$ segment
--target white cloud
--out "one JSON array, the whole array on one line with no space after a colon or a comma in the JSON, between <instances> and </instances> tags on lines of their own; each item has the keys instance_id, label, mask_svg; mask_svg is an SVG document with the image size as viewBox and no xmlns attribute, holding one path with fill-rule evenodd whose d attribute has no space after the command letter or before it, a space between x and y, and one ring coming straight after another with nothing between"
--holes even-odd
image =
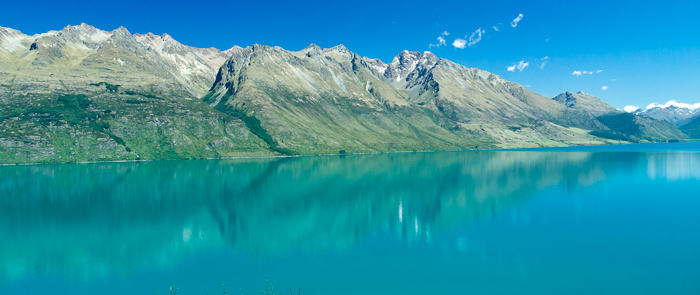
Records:
<instances>
[{"instance_id":1,"label":"white cloud","mask_svg":"<svg viewBox=\"0 0 700 295\"><path fill-rule=\"evenodd\" d=\"M548 55L543 58L539 60L541 61L539 68L542 69L544 68L549 59Z\"/></svg>"},{"instance_id":2,"label":"white cloud","mask_svg":"<svg viewBox=\"0 0 700 295\"><path fill-rule=\"evenodd\" d=\"M443 37L441 36L437 38L439 42L438 47L444 45L446 45L446 39Z\"/></svg>"},{"instance_id":3,"label":"white cloud","mask_svg":"<svg viewBox=\"0 0 700 295\"><path fill-rule=\"evenodd\" d=\"M636 111L640 109L640 107L639 106L629 105L627 106L625 106L623 110L626 112L631 113Z\"/></svg>"},{"instance_id":4,"label":"white cloud","mask_svg":"<svg viewBox=\"0 0 700 295\"><path fill-rule=\"evenodd\" d=\"M511 23L511 25L513 28L517 27L518 23L522 20L523 16L523 14L519 14Z\"/></svg>"},{"instance_id":5,"label":"white cloud","mask_svg":"<svg viewBox=\"0 0 700 295\"><path fill-rule=\"evenodd\" d=\"M445 31L436 39L439 41L438 44L429 44L429 46L430 48L435 47L439 47L445 45L446 45L446 40L444 37L444 36L448 36L450 34L446 31Z\"/></svg>"},{"instance_id":6,"label":"white cloud","mask_svg":"<svg viewBox=\"0 0 700 295\"><path fill-rule=\"evenodd\" d=\"M500 30L497 26L493 26L493 28L495 31L499 31Z\"/></svg>"},{"instance_id":7,"label":"white cloud","mask_svg":"<svg viewBox=\"0 0 700 295\"><path fill-rule=\"evenodd\" d=\"M616 81L618 79L613 79L610 81Z\"/></svg>"},{"instance_id":8,"label":"white cloud","mask_svg":"<svg viewBox=\"0 0 700 295\"><path fill-rule=\"evenodd\" d=\"M602 90L604 91L608 90L608 86L602 86Z\"/></svg>"},{"instance_id":9,"label":"white cloud","mask_svg":"<svg viewBox=\"0 0 700 295\"><path fill-rule=\"evenodd\" d=\"M473 32L469 38L468 46L470 47L481 41L483 34L485 34L485 30L483 30L480 28Z\"/></svg>"},{"instance_id":10,"label":"white cloud","mask_svg":"<svg viewBox=\"0 0 700 295\"><path fill-rule=\"evenodd\" d=\"M596 74L603 72L603 70L598 70L597 69Z\"/></svg>"},{"instance_id":11,"label":"white cloud","mask_svg":"<svg viewBox=\"0 0 700 295\"><path fill-rule=\"evenodd\" d=\"M548 38L544 41L547 42L551 39L549 38Z\"/></svg>"},{"instance_id":12,"label":"white cloud","mask_svg":"<svg viewBox=\"0 0 700 295\"><path fill-rule=\"evenodd\" d=\"M680 108L686 108L691 110L695 110L700 109L700 103L693 104L681 103L680 103L675 100L671 100L662 105L657 103L653 103L649 104L646 108L647 110L651 109L655 107L663 108L667 108L671 106L674 106Z\"/></svg>"},{"instance_id":13,"label":"white cloud","mask_svg":"<svg viewBox=\"0 0 700 295\"><path fill-rule=\"evenodd\" d=\"M590 75L602 72L602 70L598 70L597 72L583 70L583 71L574 70L572 74L573 76Z\"/></svg>"},{"instance_id":14,"label":"white cloud","mask_svg":"<svg viewBox=\"0 0 700 295\"><path fill-rule=\"evenodd\" d=\"M517 69L521 72L526 68L529 66L529 62L524 62L526 61L522 60L517 63L517 64L515 63L507 68L507 71L514 72L515 72L515 69Z\"/></svg>"},{"instance_id":15,"label":"white cloud","mask_svg":"<svg viewBox=\"0 0 700 295\"><path fill-rule=\"evenodd\" d=\"M442 36L440 36L436 39L440 42L437 44L429 44L429 47L439 47L445 45L446 45L446 39Z\"/></svg>"},{"instance_id":16,"label":"white cloud","mask_svg":"<svg viewBox=\"0 0 700 295\"><path fill-rule=\"evenodd\" d=\"M467 41L463 39L457 38L457 40L456 38L452 44L455 48L464 49L466 47Z\"/></svg>"},{"instance_id":17,"label":"white cloud","mask_svg":"<svg viewBox=\"0 0 700 295\"><path fill-rule=\"evenodd\" d=\"M529 66L529 62L520 61L517 68L522 72L523 70Z\"/></svg>"}]
</instances>

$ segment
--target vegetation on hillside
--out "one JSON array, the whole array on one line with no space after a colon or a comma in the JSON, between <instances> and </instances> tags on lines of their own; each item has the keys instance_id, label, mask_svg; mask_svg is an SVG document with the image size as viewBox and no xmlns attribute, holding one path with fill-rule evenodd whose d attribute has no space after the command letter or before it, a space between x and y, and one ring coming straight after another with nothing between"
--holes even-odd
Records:
<instances>
[{"instance_id":1,"label":"vegetation on hillside","mask_svg":"<svg viewBox=\"0 0 700 295\"><path fill-rule=\"evenodd\" d=\"M687 136L671 123L629 113L610 113L597 117L597 120L606 126L610 130L601 130L593 131L589 134L605 138L635 142L646 141L656 142L661 141L685 139Z\"/></svg>"},{"instance_id":2,"label":"vegetation on hillside","mask_svg":"<svg viewBox=\"0 0 700 295\"><path fill-rule=\"evenodd\" d=\"M687 123L679 128L679 129L692 138L696 139L700 139L700 116L696 116Z\"/></svg>"},{"instance_id":3,"label":"vegetation on hillside","mask_svg":"<svg viewBox=\"0 0 700 295\"><path fill-rule=\"evenodd\" d=\"M59 162L150 159L204 158L265 155L275 154L267 149L267 145L255 135L250 133L243 123L234 117L219 112L196 100L164 99L143 90L133 91L110 90L105 87L104 91L47 95L22 95L0 101L0 155L3 163Z\"/></svg>"}]
</instances>

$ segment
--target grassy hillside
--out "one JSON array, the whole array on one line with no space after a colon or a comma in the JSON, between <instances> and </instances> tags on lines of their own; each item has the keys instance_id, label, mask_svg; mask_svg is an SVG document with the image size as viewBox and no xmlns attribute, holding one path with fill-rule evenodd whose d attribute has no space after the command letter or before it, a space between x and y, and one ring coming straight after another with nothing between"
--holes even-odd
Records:
<instances>
[{"instance_id":1,"label":"grassy hillside","mask_svg":"<svg viewBox=\"0 0 700 295\"><path fill-rule=\"evenodd\" d=\"M630 113L613 113L596 117L600 122L610 129L608 130L591 131L591 135L618 140L623 140L635 142L646 141L656 142L670 140L677 140L687 138L685 134L670 122L657 120L649 117L640 116Z\"/></svg>"},{"instance_id":2,"label":"grassy hillside","mask_svg":"<svg viewBox=\"0 0 700 295\"><path fill-rule=\"evenodd\" d=\"M696 139L700 139L700 116L696 116L687 123L680 127L681 128L679 129L692 138Z\"/></svg>"},{"instance_id":3,"label":"grassy hillside","mask_svg":"<svg viewBox=\"0 0 700 295\"><path fill-rule=\"evenodd\" d=\"M136 89L121 91L114 85L92 86L95 91L79 93L33 94L0 98L0 157L3 163L94 161L109 160L164 159L271 155L267 145L248 130L243 122L234 117L221 113L196 100L168 99Z\"/></svg>"}]
</instances>

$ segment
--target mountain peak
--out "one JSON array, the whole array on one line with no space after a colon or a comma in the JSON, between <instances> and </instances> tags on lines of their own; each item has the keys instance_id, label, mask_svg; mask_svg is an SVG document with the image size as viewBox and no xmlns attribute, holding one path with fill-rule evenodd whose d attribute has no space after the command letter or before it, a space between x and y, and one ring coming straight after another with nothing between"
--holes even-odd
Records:
<instances>
[{"instance_id":1,"label":"mountain peak","mask_svg":"<svg viewBox=\"0 0 700 295\"><path fill-rule=\"evenodd\" d=\"M340 62L344 62L348 61L352 59L354 53L353 53L346 47L342 44L340 44L331 48L323 49L324 56L325 55L334 59Z\"/></svg>"},{"instance_id":2,"label":"mountain peak","mask_svg":"<svg viewBox=\"0 0 700 295\"><path fill-rule=\"evenodd\" d=\"M95 29L95 27L86 23L82 22L81 24L76 27L78 27L86 29Z\"/></svg>"},{"instance_id":3,"label":"mountain peak","mask_svg":"<svg viewBox=\"0 0 700 295\"><path fill-rule=\"evenodd\" d=\"M329 48L329 51L332 51L344 53L350 53L350 51L347 47L342 44L340 44L333 47Z\"/></svg>"},{"instance_id":4,"label":"mountain peak","mask_svg":"<svg viewBox=\"0 0 700 295\"><path fill-rule=\"evenodd\" d=\"M121 26L120 27L111 32L112 33L111 37L113 38L111 39L119 39L128 38L132 37L132 35L125 27Z\"/></svg>"},{"instance_id":5,"label":"mountain peak","mask_svg":"<svg viewBox=\"0 0 700 295\"><path fill-rule=\"evenodd\" d=\"M268 45L264 45L256 43L251 46L251 50L256 51L268 50L272 47Z\"/></svg>"},{"instance_id":6,"label":"mountain peak","mask_svg":"<svg viewBox=\"0 0 700 295\"><path fill-rule=\"evenodd\" d=\"M237 45L235 45L228 49L223 51L226 55L227 54L231 55L239 52L245 49Z\"/></svg>"},{"instance_id":7,"label":"mountain peak","mask_svg":"<svg viewBox=\"0 0 700 295\"><path fill-rule=\"evenodd\" d=\"M603 115L604 114L613 112L617 112L617 109L609 105L598 98L594 96L581 91L574 93L568 91L552 98L553 100L563 104L567 107L573 109L582 110L590 113L595 116Z\"/></svg>"},{"instance_id":8,"label":"mountain peak","mask_svg":"<svg viewBox=\"0 0 700 295\"><path fill-rule=\"evenodd\" d=\"M311 44L307 46L307 47L302 50L302 51L307 50L321 50L321 48L317 45L315 43L311 43Z\"/></svg>"},{"instance_id":9,"label":"mountain peak","mask_svg":"<svg viewBox=\"0 0 700 295\"><path fill-rule=\"evenodd\" d=\"M112 33L95 28L95 27L85 23L81 23L80 25L73 26L69 25L62 29L59 33L64 39L68 40L77 41L77 39L87 44L103 43L105 41L112 35Z\"/></svg>"},{"instance_id":10,"label":"mountain peak","mask_svg":"<svg viewBox=\"0 0 700 295\"><path fill-rule=\"evenodd\" d=\"M308 46L300 51L300 52L308 57L312 57L320 55L322 53L322 49L317 45L313 43Z\"/></svg>"},{"instance_id":11,"label":"mountain peak","mask_svg":"<svg viewBox=\"0 0 700 295\"><path fill-rule=\"evenodd\" d=\"M414 70L419 69L427 70L435 66L439 60L433 53L427 51L423 54L415 51L403 50L402 52L393 58L391 63L388 64L384 75L387 78L392 80L397 83L399 83L407 78Z\"/></svg>"}]
</instances>

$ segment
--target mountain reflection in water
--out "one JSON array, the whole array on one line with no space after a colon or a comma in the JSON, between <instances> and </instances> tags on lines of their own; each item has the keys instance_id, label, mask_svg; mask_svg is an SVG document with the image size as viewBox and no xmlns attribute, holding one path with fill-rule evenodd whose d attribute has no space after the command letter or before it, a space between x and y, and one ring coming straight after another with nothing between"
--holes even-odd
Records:
<instances>
[{"instance_id":1,"label":"mountain reflection in water","mask_svg":"<svg viewBox=\"0 0 700 295\"><path fill-rule=\"evenodd\" d=\"M18 166L0 167L0 269L0 283L36 273L61 273L74 279L89 279L95 276L124 275L135 269L150 268L171 268L188 255L207 250L227 248L254 256L282 256L291 251L345 251L375 233L390 232L409 242L416 240L430 240L432 236L461 225L496 215L505 210L516 209L518 204L545 189L557 186L570 190L593 185L610 175L646 167L649 177L675 179L699 178L700 153L659 153L484 151L474 152L413 153L261 159L206 160Z\"/></svg>"}]
</instances>

